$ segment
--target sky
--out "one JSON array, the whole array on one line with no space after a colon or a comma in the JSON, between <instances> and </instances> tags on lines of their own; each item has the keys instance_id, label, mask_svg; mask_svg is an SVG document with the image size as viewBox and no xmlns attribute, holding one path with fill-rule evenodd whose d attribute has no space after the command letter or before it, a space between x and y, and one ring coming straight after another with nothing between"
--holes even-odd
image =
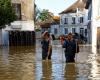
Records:
<instances>
[{"instance_id":1,"label":"sky","mask_svg":"<svg viewBox=\"0 0 100 80\"><path fill-rule=\"evenodd\" d=\"M35 0L35 4L36 4L38 8L42 10L43 9L47 9L55 15L59 15L59 13L66 9L72 4L76 1L78 0Z\"/></svg>"}]
</instances>

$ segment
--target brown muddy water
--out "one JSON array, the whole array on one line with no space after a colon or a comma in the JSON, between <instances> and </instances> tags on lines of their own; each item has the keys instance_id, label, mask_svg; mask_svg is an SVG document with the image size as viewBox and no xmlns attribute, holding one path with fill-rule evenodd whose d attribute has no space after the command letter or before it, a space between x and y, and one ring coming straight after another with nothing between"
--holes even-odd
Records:
<instances>
[{"instance_id":1,"label":"brown muddy water","mask_svg":"<svg viewBox=\"0 0 100 80\"><path fill-rule=\"evenodd\" d=\"M60 47L62 46L58 44L57 45L58 41L55 41L53 47L52 60L42 61L41 52L41 47L40 40L37 40L36 45L36 46L17 46L8 47L6 46L0 47L0 80L100 80L100 54L98 53L95 54L91 52L91 45L80 45L80 51L76 56L75 61L76 59L76 63L72 63L68 64L65 63L64 51L65 50Z\"/></svg>"}]
</instances>

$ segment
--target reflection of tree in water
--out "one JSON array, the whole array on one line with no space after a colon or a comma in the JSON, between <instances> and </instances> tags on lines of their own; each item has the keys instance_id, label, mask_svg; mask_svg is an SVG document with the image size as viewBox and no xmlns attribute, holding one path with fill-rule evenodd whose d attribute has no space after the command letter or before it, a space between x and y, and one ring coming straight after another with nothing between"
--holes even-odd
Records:
<instances>
[{"instance_id":1,"label":"reflection of tree in water","mask_svg":"<svg viewBox=\"0 0 100 80\"><path fill-rule=\"evenodd\" d=\"M42 79L40 80L53 80L51 79L52 77L52 62L50 61L43 61L42 64Z\"/></svg>"},{"instance_id":2,"label":"reflection of tree in water","mask_svg":"<svg viewBox=\"0 0 100 80\"><path fill-rule=\"evenodd\" d=\"M76 72L75 68L75 64L73 63L69 63L65 65L64 76L65 80L76 80L76 73L75 70Z\"/></svg>"}]
</instances>

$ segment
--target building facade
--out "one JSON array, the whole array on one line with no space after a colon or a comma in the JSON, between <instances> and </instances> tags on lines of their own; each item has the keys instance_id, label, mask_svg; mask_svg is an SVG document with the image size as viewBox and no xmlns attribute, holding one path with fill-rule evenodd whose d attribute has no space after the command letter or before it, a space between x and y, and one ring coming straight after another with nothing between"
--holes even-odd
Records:
<instances>
[{"instance_id":1,"label":"building facade","mask_svg":"<svg viewBox=\"0 0 100 80\"><path fill-rule=\"evenodd\" d=\"M95 53L99 53L100 51L100 0L87 0L86 7L87 10L88 8L88 14L89 14L88 18L90 21L89 25L91 25L91 27L89 28L91 28L92 42L92 52ZM90 37L90 39L91 39L91 38Z\"/></svg>"},{"instance_id":2,"label":"building facade","mask_svg":"<svg viewBox=\"0 0 100 80\"><path fill-rule=\"evenodd\" d=\"M34 0L11 0L12 6L15 11L16 14L18 19L17 20L17 21L12 22L10 26L6 26L6 28L4 29L2 29L2 39L0 39L0 43L1 43L0 45L12 45L10 46L14 45L12 46L23 45L33 45L35 42L35 38L34 23Z\"/></svg>"},{"instance_id":3,"label":"building facade","mask_svg":"<svg viewBox=\"0 0 100 80\"><path fill-rule=\"evenodd\" d=\"M84 14L82 13L78 13L78 16L77 13L69 13L67 14L61 14L60 25L61 30L61 34L67 34L71 32L72 33L77 33L81 34L85 36L87 36L87 26L84 25L86 20L85 21L86 16L85 18L85 12Z\"/></svg>"},{"instance_id":4,"label":"building facade","mask_svg":"<svg viewBox=\"0 0 100 80\"><path fill-rule=\"evenodd\" d=\"M14 8L17 16L18 16L19 20L24 20L25 21L29 20L33 20L34 18L33 14L34 16L34 0L11 0L13 8Z\"/></svg>"},{"instance_id":5,"label":"building facade","mask_svg":"<svg viewBox=\"0 0 100 80\"><path fill-rule=\"evenodd\" d=\"M88 37L87 28L86 21L87 23L87 12L84 8L84 3L79 1L82 1L80 0L77 1L72 5L68 8L60 13L60 33L66 35L64 34L72 33L76 33L80 34L85 37L87 38Z\"/></svg>"},{"instance_id":6,"label":"building facade","mask_svg":"<svg viewBox=\"0 0 100 80\"><path fill-rule=\"evenodd\" d=\"M52 25L51 23L50 31L53 35L54 34L55 37L59 37L60 35L60 24L58 23L53 23Z\"/></svg>"},{"instance_id":7,"label":"building facade","mask_svg":"<svg viewBox=\"0 0 100 80\"><path fill-rule=\"evenodd\" d=\"M92 51L93 53L97 53L98 52L99 54L100 50L100 0L92 0L92 15L93 13L92 18Z\"/></svg>"},{"instance_id":8,"label":"building facade","mask_svg":"<svg viewBox=\"0 0 100 80\"><path fill-rule=\"evenodd\" d=\"M92 42L92 24L91 26L92 18L91 20L92 16L92 0L87 0L86 3L86 4L85 8L88 9L88 16L87 27L88 35L89 35L87 40L89 41L87 42L91 44Z\"/></svg>"}]
</instances>

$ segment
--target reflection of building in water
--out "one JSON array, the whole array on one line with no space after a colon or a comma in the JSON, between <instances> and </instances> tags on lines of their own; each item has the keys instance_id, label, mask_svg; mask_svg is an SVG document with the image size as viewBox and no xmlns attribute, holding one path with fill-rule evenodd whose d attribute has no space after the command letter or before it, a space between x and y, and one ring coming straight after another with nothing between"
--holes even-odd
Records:
<instances>
[{"instance_id":1,"label":"reflection of building in water","mask_svg":"<svg viewBox=\"0 0 100 80\"><path fill-rule=\"evenodd\" d=\"M9 54L21 54L25 53L23 54L32 53L32 54L35 53L33 54L37 53L35 51L36 47L35 49L36 46L12 46L10 47L9 48Z\"/></svg>"},{"instance_id":2,"label":"reflection of building in water","mask_svg":"<svg viewBox=\"0 0 100 80\"><path fill-rule=\"evenodd\" d=\"M0 50L0 56L1 54L0 59L3 61L1 62L7 65L9 64L9 58L8 60L9 56L9 47L7 46L3 46Z\"/></svg>"},{"instance_id":3,"label":"reflection of building in water","mask_svg":"<svg viewBox=\"0 0 100 80\"><path fill-rule=\"evenodd\" d=\"M89 78L91 80L100 80L100 72L99 61L98 60L94 60L93 62L92 60L91 72Z\"/></svg>"},{"instance_id":4,"label":"reflection of building in water","mask_svg":"<svg viewBox=\"0 0 100 80\"><path fill-rule=\"evenodd\" d=\"M65 80L76 80L76 75L75 64L74 63L70 63L65 65L64 76Z\"/></svg>"},{"instance_id":5,"label":"reflection of building in water","mask_svg":"<svg viewBox=\"0 0 100 80\"><path fill-rule=\"evenodd\" d=\"M42 64L42 80L51 80L52 76L52 62L50 61L43 61Z\"/></svg>"},{"instance_id":6,"label":"reflection of building in water","mask_svg":"<svg viewBox=\"0 0 100 80\"><path fill-rule=\"evenodd\" d=\"M97 48L99 54L100 51L100 27L98 27L97 30Z\"/></svg>"}]
</instances>

